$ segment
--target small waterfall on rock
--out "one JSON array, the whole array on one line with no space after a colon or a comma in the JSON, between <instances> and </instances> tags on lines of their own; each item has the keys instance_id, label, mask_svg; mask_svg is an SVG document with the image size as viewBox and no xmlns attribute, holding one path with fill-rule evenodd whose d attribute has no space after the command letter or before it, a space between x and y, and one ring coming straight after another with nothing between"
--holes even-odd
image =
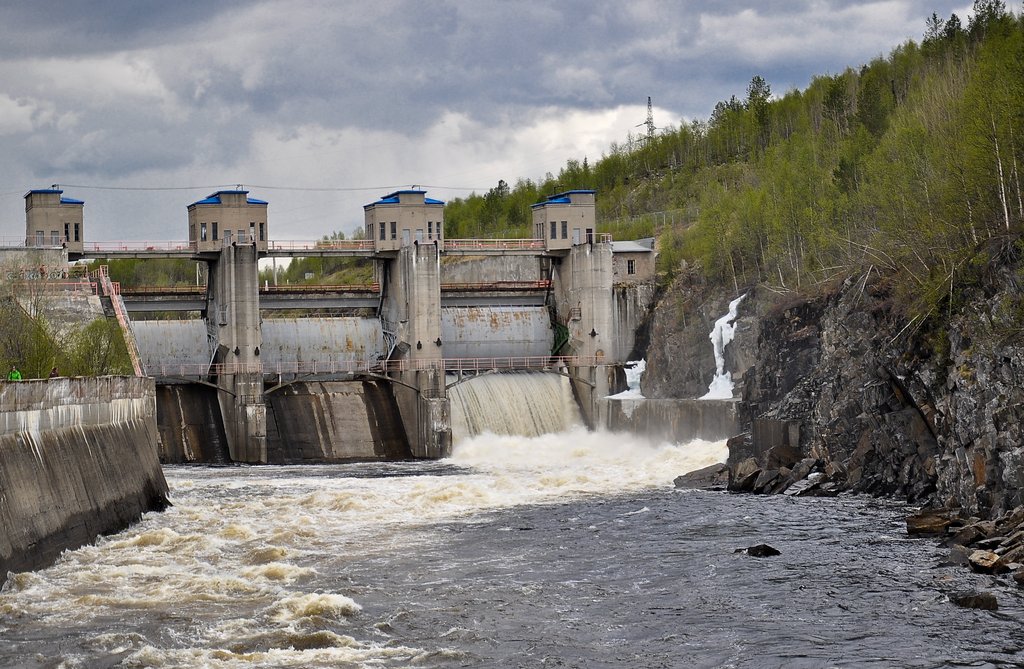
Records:
<instances>
[{"instance_id":1,"label":"small waterfall on rock","mask_svg":"<svg viewBox=\"0 0 1024 669\"><path fill-rule=\"evenodd\" d=\"M734 322L738 314L738 306L745 296L744 294L730 302L728 313L717 320L709 336L712 342L716 364L716 373L709 387L708 393L698 399L731 399L733 395L733 383L731 377L731 372L725 370L724 349L732 341L735 331Z\"/></svg>"},{"instance_id":2,"label":"small waterfall on rock","mask_svg":"<svg viewBox=\"0 0 1024 669\"><path fill-rule=\"evenodd\" d=\"M538 372L508 372L482 375L457 384L450 388L452 434L455 442L484 433L536 437L547 433L562 432L583 422L568 379L562 375Z\"/></svg>"}]
</instances>

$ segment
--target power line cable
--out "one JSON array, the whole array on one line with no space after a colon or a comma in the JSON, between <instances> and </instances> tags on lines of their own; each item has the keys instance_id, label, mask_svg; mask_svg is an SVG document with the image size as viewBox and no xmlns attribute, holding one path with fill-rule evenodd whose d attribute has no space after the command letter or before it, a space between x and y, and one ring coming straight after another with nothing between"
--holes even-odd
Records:
<instances>
[{"instance_id":1,"label":"power line cable","mask_svg":"<svg viewBox=\"0 0 1024 669\"><path fill-rule=\"evenodd\" d=\"M487 190L487 187L447 186L423 185L389 185L358 187L315 187L281 186L258 184L246 184L248 188L267 190L279 190L303 192L355 192L393 190L409 187L418 187L441 190ZM139 187L90 185L76 184L59 184L64 188L119 191L169 191L204 190L242 187L244 184L218 184L214 185L151 187L143 186Z\"/></svg>"}]
</instances>

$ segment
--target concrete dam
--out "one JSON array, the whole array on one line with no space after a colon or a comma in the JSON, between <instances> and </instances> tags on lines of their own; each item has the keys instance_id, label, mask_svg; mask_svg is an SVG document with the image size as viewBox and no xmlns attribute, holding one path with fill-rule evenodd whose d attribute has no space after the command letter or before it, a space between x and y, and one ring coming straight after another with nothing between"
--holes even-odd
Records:
<instances>
[{"instance_id":1,"label":"concrete dam","mask_svg":"<svg viewBox=\"0 0 1024 669\"><path fill-rule=\"evenodd\" d=\"M273 242L266 221L266 203L239 191L220 191L190 206L188 243L85 243L77 237L63 241L68 258L180 258L205 264L206 285L168 289L121 289L105 275L95 280L122 328L137 375L154 377L162 462L225 462L272 463L446 457L459 430L508 423L496 405L460 403L457 415L484 410L487 415L459 419L454 435L452 401L488 385L481 377L516 373L518 396L506 387L501 398L508 408L529 405L542 374L555 374L589 427L602 421L601 399L621 386L623 364L653 297L653 247L616 245L608 235L595 234L593 191L569 191L534 206L535 239L461 240L443 236L443 204L416 190L396 191L365 207L366 231L364 239L314 242ZM373 284L358 286L259 286L260 260L297 257L357 257L373 264ZM40 191L26 195L30 219L56 192ZM159 311L160 321L144 317Z\"/></svg>"},{"instance_id":2,"label":"concrete dam","mask_svg":"<svg viewBox=\"0 0 1024 669\"><path fill-rule=\"evenodd\" d=\"M594 191L579 190L551 196L533 206L533 239L449 239L444 235L443 205L420 190L396 191L364 207L365 233L363 239L308 242L271 242L265 203L240 190L220 191L189 206L188 242L86 243L77 234L60 245L68 261L89 258L179 258L206 265L205 286L119 289L101 270L95 283L122 329L137 375L155 378L161 461L275 463L447 457L456 438L483 431L548 431L569 424L626 429L629 423L606 397L625 388L623 371L654 298L654 243L613 242L609 235L596 233ZM357 286L260 286L259 261L298 257L355 257L373 265L373 283ZM60 191L33 191L27 195L29 238L46 240L31 218ZM160 321L145 317L159 311Z\"/></svg>"},{"instance_id":3,"label":"concrete dam","mask_svg":"<svg viewBox=\"0 0 1024 669\"><path fill-rule=\"evenodd\" d=\"M279 463L447 456L453 439L483 431L529 433L599 420L599 399L621 388L621 351L631 349L635 331L654 292L648 284L612 286L610 242L581 246L571 253L605 264L605 271L595 273L605 281L599 337L594 317L584 329L582 307L559 306L555 298L556 268L536 256L481 256L445 264L435 246L410 246L399 253L399 279L387 286L391 263L380 262L381 286L373 298L382 308L367 310L365 296L336 296L326 286L322 292L305 291L305 305L328 301L335 316L275 317L277 310L294 310L294 303L282 300L279 308L259 306L258 381L262 383L265 451L247 461ZM243 371L229 348L226 363L214 362L208 318L197 317L177 320L129 320L144 371L157 379L157 400L162 459L166 462L213 462L247 460L232 450L224 393L208 370ZM571 403L562 416L524 425L542 415L530 405L550 393L552 387ZM122 296L128 315L168 305L166 292L159 300L126 290ZM574 324L579 333L574 344L569 330ZM432 414L424 398L440 407ZM496 400L481 400L490 391ZM464 281L468 272L478 281ZM529 418L516 417L521 408Z\"/></svg>"}]
</instances>

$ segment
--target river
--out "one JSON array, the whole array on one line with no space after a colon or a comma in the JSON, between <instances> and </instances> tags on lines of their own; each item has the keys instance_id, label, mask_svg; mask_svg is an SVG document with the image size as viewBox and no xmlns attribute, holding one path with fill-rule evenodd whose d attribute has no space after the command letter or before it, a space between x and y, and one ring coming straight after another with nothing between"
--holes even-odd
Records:
<instances>
[{"instance_id":1,"label":"river","mask_svg":"<svg viewBox=\"0 0 1024 669\"><path fill-rule=\"evenodd\" d=\"M482 435L460 444L447 461L282 467L168 467L174 506L92 546L68 552L51 568L12 576L0 595L0 667L39 668L165 667L870 667L1019 666L1024 662L1021 596L1006 582L939 565L944 553L931 542L906 538L902 505L868 498L803 499L675 490L675 475L725 458L724 443L650 446L627 436L576 430L532 438ZM1002 608L997 612L959 609L948 602L949 593L972 586L995 590ZM734 551L764 541L776 546L782 555L759 559Z\"/></svg>"}]
</instances>

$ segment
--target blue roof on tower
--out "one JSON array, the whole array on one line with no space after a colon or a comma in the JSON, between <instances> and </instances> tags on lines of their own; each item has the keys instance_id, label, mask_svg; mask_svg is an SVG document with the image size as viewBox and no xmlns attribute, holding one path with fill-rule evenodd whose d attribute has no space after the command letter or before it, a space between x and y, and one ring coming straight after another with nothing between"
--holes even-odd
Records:
<instances>
[{"instance_id":1,"label":"blue roof on tower","mask_svg":"<svg viewBox=\"0 0 1024 669\"><path fill-rule=\"evenodd\" d=\"M571 195L576 194L595 194L596 190L586 189L575 189L556 194L551 195L547 197L542 201L531 205L531 208L535 208L545 206L551 204L571 204Z\"/></svg>"},{"instance_id":2,"label":"blue roof on tower","mask_svg":"<svg viewBox=\"0 0 1024 669\"><path fill-rule=\"evenodd\" d=\"M403 194L425 194L426 190L410 189L395 191L382 197L378 200L369 204L364 205L364 209L380 204L398 204L400 201L399 196ZM433 198L424 197L424 203L432 205L444 205L444 202Z\"/></svg>"},{"instance_id":3,"label":"blue roof on tower","mask_svg":"<svg viewBox=\"0 0 1024 669\"><path fill-rule=\"evenodd\" d=\"M245 190L223 190L215 192L206 198L195 202L188 206L215 204L221 204L220 196L223 194L242 194L247 195L249 191ZM246 197L246 204L267 205L267 201Z\"/></svg>"},{"instance_id":4,"label":"blue roof on tower","mask_svg":"<svg viewBox=\"0 0 1024 669\"><path fill-rule=\"evenodd\" d=\"M24 197L27 198L33 194L55 194L59 195L63 193L63 190L59 189L54 189L33 189L27 192ZM60 204L83 205L85 201L72 198L62 197L60 199Z\"/></svg>"}]
</instances>

